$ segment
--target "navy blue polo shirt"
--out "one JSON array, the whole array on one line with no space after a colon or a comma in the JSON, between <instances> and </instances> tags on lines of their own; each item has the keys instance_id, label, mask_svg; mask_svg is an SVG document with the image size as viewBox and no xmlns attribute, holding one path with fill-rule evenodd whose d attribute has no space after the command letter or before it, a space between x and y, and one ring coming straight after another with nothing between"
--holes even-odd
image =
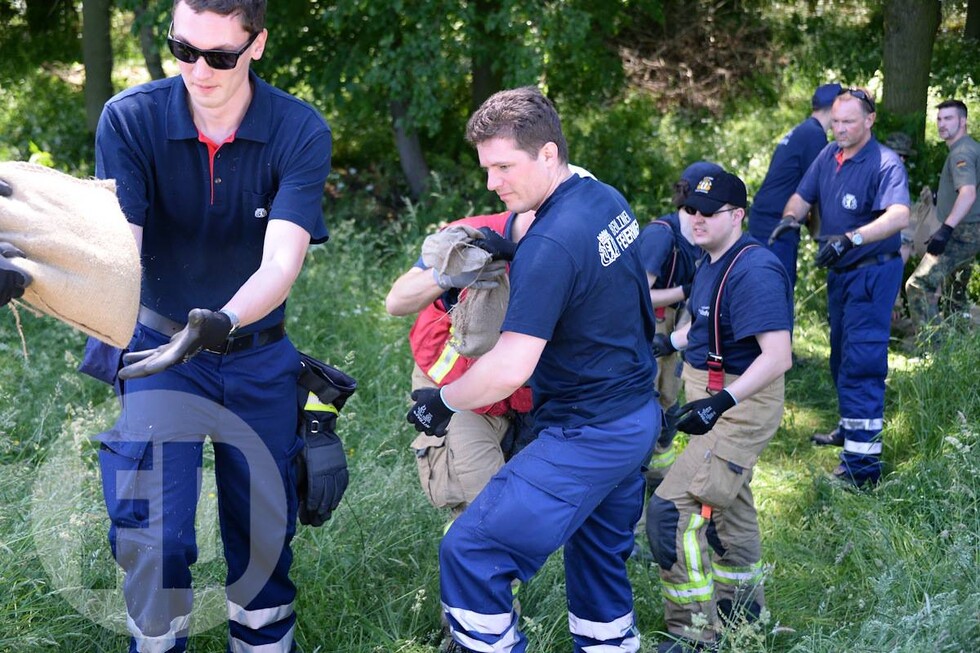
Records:
<instances>
[{"instance_id":1,"label":"navy blue polo shirt","mask_svg":"<svg viewBox=\"0 0 980 653\"><path fill-rule=\"evenodd\" d=\"M787 202L794 192L804 174L827 143L826 131L818 120L812 116L796 126L780 140L774 151L765 179L753 199L752 210L749 220L754 232L759 233L765 232L766 238L778 223Z\"/></svg>"},{"instance_id":2,"label":"navy blue polo shirt","mask_svg":"<svg viewBox=\"0 0 980 653\"><path fill-rule=\"evenodd\" d=\"M819 202L820 216L820 238L847 233L873 221L890 205L901 204L910 207L907 172L896 152L883 146L873 137L852 157L838 164L837 157L841 149L836 142L829 143L821 152L805 174L796 192L810 204ZM875 255L898 253L900 246L900 233L896 233L886 239L852 248L841 259L834 268L841 269Z\"/></svg>"},{"instance_id":3,"label":"navy blue polo shirt","mask_svg":"<svg viewBox=\"0 0 980 653\"><path fill-rule=\"evenodd\" d=\"M720 330L724 371L741 375L761 353L756 336L761 333L784 330L793 332L793 296L787 272L777 257L765 247L757 246L744 251L734 265L721 293ZM703 260L695 276L688 305L692 320L688 336L688 346L684 353L685 361L698 370L707 370L708 338L708 316L716 280L728 269L729 256L723 256L714 263L707 259ZM742 243L759 243L748 235L742 235L729 252Z\"/></svg>"},{"instance_id":4,"label":"navy blue polo shirt","mask_svg":"<svg viewBox=\"0 0 980 653\"><path fill-rule=\"evenodd\" d=\"M555 426L568 428L608 422L635 411L650 401L655 368L649 344L656 330L646 278L640 257L639 225L622 195L613 188L594 179L574 175L560 185L537 211L535 220L522 240L510 270L511 298L502 329L548 340L530 382L534 395L536 428Z\"/></svg>"},{"instance_id":5,"label":"navy blue polo shirt","mask_svg":"<svg viewBox=\"0 0 980 653\"><path fill-rule=\"evenodd\" d=\"M104 107L96 137L96 173L99 178L115 179L121 209L131 223L143 227L142 259L143 273L141 303L163 315L182 323L192 308L220 309L260 266L266 228L270 219L288 220L308 231L314 244L328 239L322 212L323 185L330 168L332 141L329 126L311 106L273 87L249 73L254 96L235 135L222 145L207 144L192 121L185 84L179 76L134 87L115 96ZM242 329L246 334L283 321L284 303L261 320Z\"/></svg>"},{"instance_id":6,"label":"navy blue polo shirt","mask_svg":"<svg viewBox=\"0 0 980 653\"><path fill-rule=\"evenodd\" d=\"M641 233L640 240L641 256L645 271L657 278L652 288L659 289L675 287L690 283L694 276L698 261L704 253L700 247L690 242L682 235L678 213L674 212L661 217L645 227Z\"/></svg>"}]
</instances>

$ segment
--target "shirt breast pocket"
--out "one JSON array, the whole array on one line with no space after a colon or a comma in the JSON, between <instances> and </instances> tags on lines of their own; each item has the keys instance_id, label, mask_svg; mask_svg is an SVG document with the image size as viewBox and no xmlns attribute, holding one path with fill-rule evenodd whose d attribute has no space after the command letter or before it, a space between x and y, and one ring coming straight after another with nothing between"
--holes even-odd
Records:
<instances>
[{"instance_id":1,"label":"shirt breast pocket","mask_svg":"<svg viewBox=\"0 0 980 653\"><path fill-rule=\"evenodd\" d=\"M271 193L258 193L250 191L244 191L242 194L242 204L244 217L255 221L263 226L268 222L273 196Z\"/></svg>"}]
</instances>

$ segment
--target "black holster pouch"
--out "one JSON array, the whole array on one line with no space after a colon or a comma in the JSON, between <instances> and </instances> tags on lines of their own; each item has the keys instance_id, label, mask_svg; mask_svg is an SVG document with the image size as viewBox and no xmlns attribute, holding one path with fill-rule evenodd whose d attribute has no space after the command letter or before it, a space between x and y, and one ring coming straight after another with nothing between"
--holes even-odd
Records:
<instances>
[{"instance_id":1,"label":"black holster pouch","mask_svg":"<svg viewBox=\"0 0 980 653\"><path fill-rule=\"evenodd\" d=\"M303 446L296 459L299 503L298 514L300 523L316 527L326 522L337 507L348 485L349 477L344 447L335 430L339 412L357 387L356 380L337 369L300 352L302 367L297 386L298 416L298 435L303 441Z\"/></svg>"}]
</instances>

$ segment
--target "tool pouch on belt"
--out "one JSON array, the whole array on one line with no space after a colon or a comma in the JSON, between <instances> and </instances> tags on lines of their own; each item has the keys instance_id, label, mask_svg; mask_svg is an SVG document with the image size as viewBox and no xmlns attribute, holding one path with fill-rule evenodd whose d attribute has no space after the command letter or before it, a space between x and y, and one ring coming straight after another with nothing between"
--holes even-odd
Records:
<instances>
[{"instance_id":1,"label":"tool pouch on belt","mask_svg":"<svg viewBox=\"0 0 980 653\"><path fill-rule=\"evenodd\" d=\"M705 450L700 464L692 475L688 490L689 494L703 504L722 509L727 508L736 497L743 483L747 483L758 456L725 440L718 440L713 445L709 445Z\"/></svg>"},{"instance_id":2,"label":"tool pouch on belt","mask_svg":"<svg viewBox=\"0 0 980 653\"><path fill-rule=\"evenodd\" d=\"M298 435L303 441L303 447L297 457L297 479L299 502L299 521L304 525L319 526L328 520L338 505L348 485L349 477L343 444L335 431L338 414L357 386L356 380L337 369L300 352L302 368L298 381L297 394L299 409Z\"/></svg>"}]
</instances>

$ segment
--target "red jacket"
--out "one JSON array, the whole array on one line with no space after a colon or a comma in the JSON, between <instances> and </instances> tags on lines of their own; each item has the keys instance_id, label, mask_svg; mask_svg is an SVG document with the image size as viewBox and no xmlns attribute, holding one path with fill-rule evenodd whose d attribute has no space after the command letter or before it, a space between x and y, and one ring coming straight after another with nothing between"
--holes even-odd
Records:
<instances>
[{"instance_id":1,"label":"red jacket","mask_svg":"<svg viewBox=\"0 0 980 653\"><path fill-rule=\"evenodd\" d=\"M447 313L441 297L420 312L409 334L409 339L414 359L428 378L441 387L459 378L477 359L461 356L451 345L451 318ZM488 406L477 408L472 412L502 415L511 410L524 413L531 411L532 401L530 388L525 386L517 390L509 397ZM488 226L503 236L510 211L497 214L474 216L455 221L446 226L468 225L477 228Z\"/></svg>"}]
</instances>

